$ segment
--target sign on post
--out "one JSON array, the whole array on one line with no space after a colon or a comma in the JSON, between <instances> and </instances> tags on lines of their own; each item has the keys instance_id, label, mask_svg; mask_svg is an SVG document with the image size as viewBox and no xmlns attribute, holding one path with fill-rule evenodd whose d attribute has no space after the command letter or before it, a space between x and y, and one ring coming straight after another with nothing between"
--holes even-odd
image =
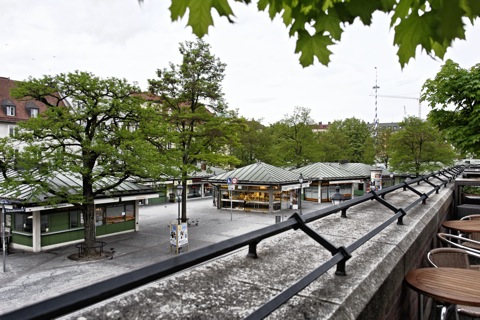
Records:
<instances>
[{"instance_id":1,"label":"sign on post","mask_svg":"<svg viewBox=\"0 0 480 320\"><path fill-rule=\"evenodd\" d=\"M6 232L5 228L6 228L5 224L6 216L7 213L21 213L25 212L25 208L24 207L18 208L6 209L5 207L5 203L2 203L2 209L3 213L2 222L2 239L3 259L3 272L7 271L6 270L6 251L8 250L6 242Z\"/></svg>"},{"instance_id":2,"label":"sign on post","mask_svg":"<svg viewBox=\"0 0 480 320\"><path fill-rule=\"evenodd\" d=\"M182 223L180 224L176 221L170 224L170 248L175 247L176 252L177 254L179 253L179 249L183 247L187 247L187 252L188 250L188 224L186 223Z\"/></svg>"}]
</instances>

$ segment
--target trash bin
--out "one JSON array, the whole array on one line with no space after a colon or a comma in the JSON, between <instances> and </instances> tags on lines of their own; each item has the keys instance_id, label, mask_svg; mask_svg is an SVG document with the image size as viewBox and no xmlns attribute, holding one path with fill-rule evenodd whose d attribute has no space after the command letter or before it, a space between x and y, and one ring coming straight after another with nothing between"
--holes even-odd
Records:
<instances>
[{"instance_id":1,"label":"trash bin","mask_svg":"<svg viewBox=\"0 0 480 320\"><path fill-rule=\"evenodd\" d=\"M281 215L276 215L275 218L275 223L280 223L281 221Z\"/></svg>"}]
</instances>

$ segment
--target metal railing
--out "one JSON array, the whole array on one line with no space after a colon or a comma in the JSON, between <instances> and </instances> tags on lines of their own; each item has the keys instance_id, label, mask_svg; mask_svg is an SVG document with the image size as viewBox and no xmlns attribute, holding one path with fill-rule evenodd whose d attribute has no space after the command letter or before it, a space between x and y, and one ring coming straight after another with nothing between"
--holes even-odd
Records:
<instances>
[{"instance_id":1,"label":"metal railing","mask_svg":"<svg viewBox=\"0 0 480 320\"><path fill-rule=\"evenodd\" d=\"M58 296L0 315L0 319L50 319L71 313L160 279L231 252L248 245L248 257L257 258L257 247L261 241L287 231L300 229L330 252L333 256L328 260L245 318L248 319L262 319L270 314L319 277L336 265L336 275L346 275L346 263L354 251L395 221L399 224L403 224L403 219L409 210L421 203L425 203L429 195L438 192L442 184L444 187L463 171L463 166L457 166L417 178L377 191L373 191L340 204L302 215L296 213L285 221L254 231L153 264ZM336 247L306 224L342 211L341 216L346 218L347 210L353 206L372 200L376 200L394 213L391 217L357 240L347 246ZM402 209L397 207L385 200L386 195L401 188L411 191L419 197ZM420 193L413 185L419 185L422 181L432 187L428 193ZM442 183L438 186L428 180L434 178Z\"/></svg>"}]
</instances>

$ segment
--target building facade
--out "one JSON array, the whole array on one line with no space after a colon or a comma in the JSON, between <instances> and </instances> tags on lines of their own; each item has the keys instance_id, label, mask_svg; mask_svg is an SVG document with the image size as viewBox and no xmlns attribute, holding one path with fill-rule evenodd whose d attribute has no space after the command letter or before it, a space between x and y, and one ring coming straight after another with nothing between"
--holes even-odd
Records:
<instances>
[{"instance_id":1,"label":"building facade","mask_svg":"<svg viewBox=\"0 0 480 320\"><path fill-rule=\"evenodd\" d=\"M0 194L2 201L2 222L9 237L10 248L19 249L29 252L38 252L66 245L80 243L84 241L84 230L85 226L83 214L80 205L64 202L48 204L48 199L52 194L36 194L35 189L29 186L22 186L17 189ZM131 182L124 182L117 187L109 191L107 195L98 196L95 200L95 230L97 238L120 233L138 231L139 206L149 198L159 197L153 189ZM73 188L78 187L77 182L72 176L59 174L54 178ZM49 181L52 185L56 185L58 181Z\"/></svg>"},{"instance_id":2,"label":"building facade","mask_svg":"<svg viewBox=\"0 0 480 320\"><path fill-rule=\"evenodd\" d=\"M300 188L308 187L310 182L306 179L300 182L300 175L291 171L280 168L260 162L254 164L227 172L207 179L214 187L214 198L213 202L218 209L227 208L248 212L262 212L271 213L279 211L283 209L292 208L299 203Z\"/></svg>"}]
</instances>

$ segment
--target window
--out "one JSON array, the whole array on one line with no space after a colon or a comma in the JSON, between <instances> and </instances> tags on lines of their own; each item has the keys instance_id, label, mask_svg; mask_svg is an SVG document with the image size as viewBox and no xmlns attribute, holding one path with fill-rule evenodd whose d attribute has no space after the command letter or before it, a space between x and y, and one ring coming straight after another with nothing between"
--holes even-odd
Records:
<instances>
[{"instance_id":1,"label":"window","mask_svg":"<svg viewBox=\"0 0 480 320\"><path fill-rule=\"evenodd\" d=\"M74 211L70 212L70 228L76 228L83 227L83 219L82 212L80 211Z\"/></svg>"},{"instance_id":2,"label":"window","mask_svg":"<svg viewBox=\"0 0 480 320\"><path fill-rule=\"evenodd\" d=\"M38 117L39 110L35 108L31 108L33 109L30 109L30 116L31 118L35 118Z\"/></svg>"},{"instance_id":3,"label":"window","mask_svg":"<svg viewBox=\"0 0 480 320\"><path fill-rule=\"evenodd\" d=\"M135 219L134 206L133 204L120 204L118 205L110 206L106 207L106 220L107 224L121 223L122 222L133 220Z\"/></svg>"},{"instance_id":4,"label":"window","mask_svg":"<svg viewBox=\"0 0 480 320\"><path fill-rule=\"evenodd\" d=\"M14 220L14 230L16 231L32 233L32 216L28 214L22 213L15 213Z\"/></svg>"},{"instance_id":5,"label":"window","mask_svg":"<svg viewBox=\"0 0 480 320\"><path fill-rule=\"evenodd\" d=\"M12 137L14 137L16 134L16 127L18 126L10 125L8 127L9 132L9 136Z\"/></svg>"},{"instance_id":6,"label":"window","mask_svg":"<svg viewBox=\"0 0 480 320\"><path fill-rule=\"evenodd\" d=\"M15 106L6 106L6 112L7 116L15 116Z\"/></svg>"},{"instance_id":7,"label":"window","mask_svg":"<svg viewBox=\"0 0 480 320\"><path fill-rule=\"evenodd\" d=\"M104 224L105 208L103 207L96 207L95 210L95 225L97 226L101 226Z\"/></svg>"},{"instance_id":8,"label":"window","mask_svg":"<svg viewBox=\"0 0 480 320\"><path fill-rule=\"evenodd\" d=\"M75 211L59 212L47 214L42 214L40 220L41 218L41 232L44 233L49 232L62 231L79 228L83 227L83 218L80 210L73 210Z\"/></svg>"},{"instance_id":9,"label":"window","mask_svg":"<svg viewBox=\"0 0 480 320\"><path fill-rule=\"evenodd\" d=\"M47 232L49 232L48 215L41 215L41 231L42 233Z\"/></svg>"}]
</instances>

